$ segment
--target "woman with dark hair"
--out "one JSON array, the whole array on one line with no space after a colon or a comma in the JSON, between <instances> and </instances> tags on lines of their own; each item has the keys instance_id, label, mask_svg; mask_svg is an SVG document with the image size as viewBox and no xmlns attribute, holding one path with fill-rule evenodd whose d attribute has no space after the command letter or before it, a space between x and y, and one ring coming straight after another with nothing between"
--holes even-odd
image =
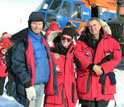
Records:
<instances>
[{"instance_id":1,"label":"woman with dark hair","mask_svg":"<svg viewBox=\"0 0 124 107\"><path fill-rule=\"evenodd\" d=\"M74 68L74 64L76 61L77 60L73 53L75 47L73 43L73 38L75 35L75 29L71 27L65 27L61 34L56 36L55 37L53 40L54 46L50 48L50 49L52 53L53 59L54 61L57 74L58 91L58 95L52 96L46 94L45 97L45 107L75 107L76 105L77 99L78 99L77 95L76 86L76 82L75 73L76 73Z\"/></svg>"}]
</instances>

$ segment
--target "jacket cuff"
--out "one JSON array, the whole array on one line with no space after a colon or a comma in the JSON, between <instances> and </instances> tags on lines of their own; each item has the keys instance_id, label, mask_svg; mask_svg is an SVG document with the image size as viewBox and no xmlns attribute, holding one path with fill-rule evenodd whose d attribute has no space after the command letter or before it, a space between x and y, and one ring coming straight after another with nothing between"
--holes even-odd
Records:
<instances>
[{"instance_id":1,"label":"jacket cuff","mask_svg":"<svg viewBox=\"0 0 124 107\"><path fill-rule=\"evenodd\" d=\"M102 75L106 74L105 73L103 68L102 67L103 74Z\"/></svg>"},{"instance_id":2,"label":"jacket cuff","mask_svg":"<svg viewBox=\"0 0 124 107\"><path fill-rule=\"evenodd\" d=\"M26 88L29 88L31 86L31 82L28 82L24 84L25 89Z\"/></svg>"},{"instance_id":3,"label":"jacket cuff","mask_svg":"<svg viewBox=\"0 0 124 107\"><path fill-rule=\"evenodd\" d=\"M92 63L86 68L93 70L93 66L96 64Z\"/></svg>"}]
</instances>

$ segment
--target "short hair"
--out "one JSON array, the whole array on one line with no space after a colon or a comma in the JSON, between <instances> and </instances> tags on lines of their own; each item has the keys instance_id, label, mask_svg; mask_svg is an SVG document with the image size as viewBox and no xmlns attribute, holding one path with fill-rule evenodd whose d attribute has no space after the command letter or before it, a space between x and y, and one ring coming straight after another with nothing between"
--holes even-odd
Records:
<instances>
[{"instance_id":1,"label":"short hair","mask_svg":"<svg viewBox=\"0 0 124 107\"><path fill-rule=\"evenodd\" d=\"M87 24L89 27L89 22L96 20L101 26L100 19L96 17L91 17L93 18L89 19Z\"/></svg>"}]
</instances>

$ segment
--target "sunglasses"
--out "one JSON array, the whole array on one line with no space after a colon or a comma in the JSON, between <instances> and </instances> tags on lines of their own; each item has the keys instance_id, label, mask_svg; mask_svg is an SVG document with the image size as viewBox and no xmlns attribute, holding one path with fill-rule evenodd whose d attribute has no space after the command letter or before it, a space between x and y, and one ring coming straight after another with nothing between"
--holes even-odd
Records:
<instances>
[{"instance_id":1,"label":"sunglasses","mask_svg":"<svg viewBox=\"0 0 124 107\"><path fill-rule=\"evenodd\" d=\"M68 40L66 41L70 42L73 40L70 38L62 37L61 39L64 40Z\"/></svg>"}]
</instances>

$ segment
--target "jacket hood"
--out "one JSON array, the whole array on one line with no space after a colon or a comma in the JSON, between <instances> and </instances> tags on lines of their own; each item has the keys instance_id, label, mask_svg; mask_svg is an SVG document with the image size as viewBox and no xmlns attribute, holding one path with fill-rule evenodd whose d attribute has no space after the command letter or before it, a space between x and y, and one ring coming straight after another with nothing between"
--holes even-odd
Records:
<instances>
[{"instance_id":1,"label":"jacket hood","mask_svg":"<svg viewBox=\"0 0 124 107\"><path fill-rule=\"evenodd\" d=\"M96 49L99 42L103 39L111 38L112 36L108 34L106 34L108 33L104 31L102 27L100 30L99 39L98 40L94 39L93 40L93 36L89 31L88 27L86 27L82 32L80 38L78 39L84 42L89 46L94 49Z\"/></svg>"},{"instance_id":2,"label":"jacket hood","mask_svg":"<svg viewBox=\"0 0 124 107\"><path fill-rule=\"evenodd\" d=\"M12 36L10 40L13 42L17 42L25 39L28 39L28 28L27 28L25 29L24 29L20 31L13 35Z\"/></svg>"},{"instance_id":3,"label":"jacket hood","mask_svg":"<svg viewBox=\"0 0 124 107\"><path fill-rule=\"evenodd\" d=\"M109 35L113 34L112 33L109 25L104 21L99 19L101 24L102 28L104 31L105 32ZM84 29L88 28L87 23L79 32L78 34L81 35L82 35L82 33L86 30Z\"/></svg>"},{"instance_id":4,"label":"jacket hood","mask_svg":"<svg viewBox=\"0 0 124 107\"><path fill-rule=\"evenodd\" d=\"M55 38L59 37L61 35L62 31L53 31L48 35L47 40L47 41L50 47L54 46L54 42ZM58 40L58 42L59 42L59 41Z\"/></svg>"},{"instance_id":5,"label":"jacket hood","mask_svg":"<svg viewBox=\"0 0 124 107\"><path fill-rule=\"evenodd\" d=\"M50 47L54 46L54 45L57 41L59 43L61 39L61 37L62 31L53 31L48 35L47 40L47 41ZM73 38L72 44L76 45L76 40Z\"/></svg>"}]
</instances>

